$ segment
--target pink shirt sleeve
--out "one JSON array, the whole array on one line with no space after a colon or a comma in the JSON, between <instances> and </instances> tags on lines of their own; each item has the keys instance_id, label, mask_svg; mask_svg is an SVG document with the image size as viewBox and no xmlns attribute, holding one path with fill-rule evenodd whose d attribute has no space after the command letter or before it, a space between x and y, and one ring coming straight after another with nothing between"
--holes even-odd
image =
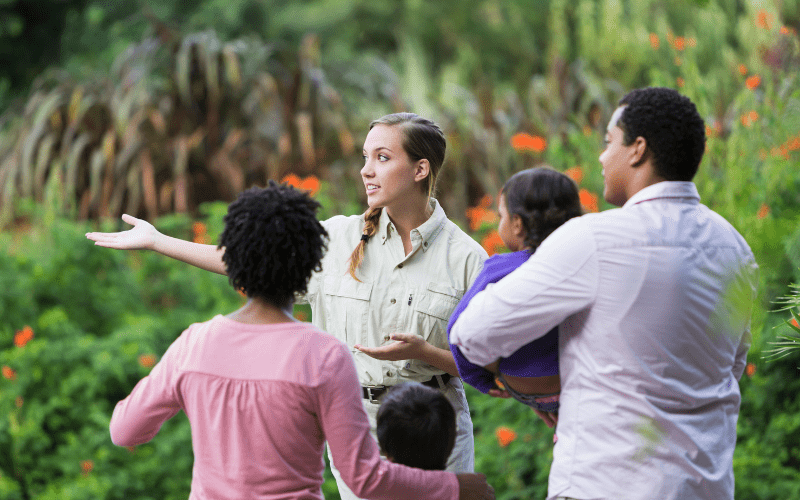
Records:
<instances>
[{"instance_id":1,"label":"pink shirt sleeve","mask_svg":"<svg viewBox=\"0 0 800 500\"><path fill-rule=\"evenodd\" d=\"M362 406L359 383L352 359L345 345L339 345L326 361L325 374L332 374L318 386L319 415L323 431L331 451L334 464L351 490L361 498L382 499L416 499L420 498L457 500L459 493L458 483L454 473L445 471L427 471L389 462L381 458L377 444L370 434L368 418Z\"/></svg>"},{"instance_id":2,"label":"pink shirt sleeve","mask_svg":"<svg viewBox=\"0 0 800 500\"><path fill-rule=\"evenodd\" d=\"M139 381L129 396L116 404L110 423L110 429L111 439L114 444L120 446L136 446L150 441L159 431L164 422L179 412L182 408L181 404L174 391L174 380L176 372L173 359L176 346L183 338L183 336L171 345L160 361L155 365L150 374Z\"/></svg>"}]
</instances>

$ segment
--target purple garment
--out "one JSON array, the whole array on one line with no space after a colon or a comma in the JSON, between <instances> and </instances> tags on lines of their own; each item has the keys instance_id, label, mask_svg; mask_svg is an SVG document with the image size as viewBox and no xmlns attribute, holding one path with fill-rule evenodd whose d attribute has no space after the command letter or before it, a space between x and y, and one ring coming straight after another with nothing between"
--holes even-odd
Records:
<instances>
[{"instance_id":1,"label":"purple garment","mask_svg":"<svg viewBox=\"0 0 800 500\"><path fill-rule=\"evenodd\" d=\"M542 337L523 346L506 358L501 358L498 367L500 372L506 375L525 377L539 377L559 374L558 355L558 327L555 327ZM495 283L525 263L532 254L525 249L514 253L494 255L485 261L483 269L457 306L450 318L447 329L448 338L453 325L473 297L491 283ZM463 355L457 345L451 343L450 348L462 380L484 393L496 387L494 381L494 374L480 366L472 364Z\"/></svg>"}]
</instances>

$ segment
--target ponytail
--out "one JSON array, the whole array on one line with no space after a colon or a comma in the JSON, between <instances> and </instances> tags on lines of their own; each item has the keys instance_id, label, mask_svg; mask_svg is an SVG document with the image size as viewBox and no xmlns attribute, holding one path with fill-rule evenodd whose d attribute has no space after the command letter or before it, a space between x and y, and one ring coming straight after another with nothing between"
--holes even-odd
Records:
<instances>
[{"instance_id":1,"label":"ponytail","mask_svg":"<svg viewBox=\"0 0 800 500\"><path fill-rule=\"evenodd\" d=\"M360 266L363 260L365 246L369 238L373 236L377 230L382 208L376 207L368 210L364 215L365 223L361 239L351 255L350 259L349 274L357 281L362 282L356 275L356 271Z\"/></svg>"}]
</instances>

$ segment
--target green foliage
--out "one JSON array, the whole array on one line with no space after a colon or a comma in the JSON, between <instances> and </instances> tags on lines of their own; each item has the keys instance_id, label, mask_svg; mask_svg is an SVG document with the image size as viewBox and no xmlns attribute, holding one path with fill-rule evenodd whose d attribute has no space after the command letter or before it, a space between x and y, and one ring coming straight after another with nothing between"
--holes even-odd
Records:
<instances>
[{"instance_id":1,"label":"green foliage","mask_svg":"<svg viewBox=\"0 0 800 500\"><path fill-rule=\"evenodd\" d=\"M110 444L107 428L113 407L147 371L148 354L157 358L187 325L239 307L241 300L223 278L145 252L125 253L93 247L82 235L90 226L74 219L91 218L103 230L125 229L106 217L124 211L154 219L160 230L184 240L199 236L193 223L203 220L207 242L217 241L226 204L241 188L289 173L320 178L321 218L364 211L358 147L370 120L390 111L413 110L436 120L448 136L448 152L437 194L450 217L466 228L466 210L488 194L491 198L514 171L546 163L561 171L580 168L580 186L587 200L603 189L598 159L607 117L626 90L649 84L676 88L693 99L708 125L707 152L696 181L703 202L729 220L748 241L760 266L760 289L753 317L750 362L740 385L743 395L734 460L737 498L780 499L800 497L800 407L797 350L784 351L778 360L765 360L781 334L794 339L791 315L799 312L792 283L800 283L800 144L800 55L798 2L631 0L484 0L474 3L371 0L230 0L138 2L48 1L50 18L40 24L61 49L47 54L10 45L36 35L33 24L12 15L0 16L0 49L16 56L0 73L0 107L20 92L26 99L0 117L0 219L7 224L0 240L0 365L12 371L0 377L0 499L187 498L192 462L189 425L182 415L169 422L153 442L130 451ZM500 499L545 498L553 434L524 406L467 390L475 425L477 470L487 474ZM542 139L544 148L514 147L511 139L521 133ZM502 447L495 434L500 425L515 431L517 438ZM1 0L0 13L17 12L27 0ZM27 325L35 336L21 348L13 340ZM485 221L472 233L478 240L491 233L495 224ZM325 498L337 498L335 483L326 469ZM309 318L308 306L295 311Z\"/></svg>"},{"instance_id":2,"label":"green foliage","mask_svg":"<svg viewBox=\"0 0 800 500\"><path fill-rule=\"evenodd\" d=\"M81 219L130 214L152 218L165 213L195 211L200 202L221 199L229 200L250 184L265 184L268 178L281 178L289 169L306 174L317 172L317 157L333 161L339 157L334 148L351 155L354 147L338 95L317 75L319 57L316 37L305 38L298 52L289 51L252 39L222 43L213 32L199 32L177 39L149 39L131 46L117 58L111 77L80 80L54 73L38 82L22 113L14 117L5 134L0 134L0 179L5 187L0 195L0 227L15 215L12 208L17 199L31 198L42 202L46 184L60 184L61 210ZM322 154L314 148L323 145Z\"/></svg>"},{"instance_id":3,"label":"green foliage","mask_svg":"<svg viewBox=\"0 0 800 500\"><path fill-rule=\"evenodd\" d=\"M190 429L184 415L171 420L152 443L129 450L112 446L107 433L113 405L128 394L135 383L149 371L148 355L157 359L188 324L238 308L242 301L221 276L171 264L157 254L127 254L94 247L83 236L89 227L57 218L48 221L38 218L30 229L3 238L0 256L0 276L16 277L0 298L0 309L5 319L0 334L0 364L5 368L0 383L0 453L0 490L3 498L120 498L187 498L192 464ZM181 238L191 237L190 219L157 221L158 225ZM34 337L22 346L14 344L15 335L28 325Z\"/></svg>"}]
</instances>

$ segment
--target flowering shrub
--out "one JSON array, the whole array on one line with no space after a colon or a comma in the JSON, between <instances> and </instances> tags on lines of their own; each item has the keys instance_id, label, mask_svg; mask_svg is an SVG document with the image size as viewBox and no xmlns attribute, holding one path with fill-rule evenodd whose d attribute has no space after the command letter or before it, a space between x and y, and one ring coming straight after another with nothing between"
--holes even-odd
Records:
<instances>
[{"instance_id":1,"label":"flowering shrub","mask_svg":"<svg viewBox=\"0 0 800 500\"><path fill-rule=\"evenodd\" d=\"M623 91L641 85L677 86L696 103L707 124L707 153L695 180L703 202L729 220L747 239L761 268L761 287L753 321L753 344L741 383L742 400L734 462L737 498L782 499L800 497L800 380L796 353L766 363L762 357L775 339L773 327L792 328L788 311L772 312L772 302L800 279L800 178L795 167L800 161L800 79L796 20L784 19L778 9L751 2L737 2L733 13L712 0L709 8L679 6L682 15L664 15L671 2L629 2L630 10L618 3L581 0L567 8L554 3L548 11L543 37L555 44L536 58L553 73L527 75L518 89L508 82L473 96L456 85L445 85L429 109L445 108L448 155L443 172L453 183L440 182L443 203L461 176L468 179L454 198L468 200L449 216L468 222L468 231L490 252L504 251L496 232L495 194L509 172L545 163L570 176L581 188L581 201L588 211L611 209L601 196L603 181L597 159L607 117ZM147 252L124 253L94 247L82 237L88 226L55 218L46 205L35 217L25 204L13 212L32 227L0 233L0 461L0 499L46 499L187 498L192 460L189 424L182 415L170 420L151 444L122 449L109 443L108 424L113 407L154 365L173 339L189 324L238 307L244 299L227 285L226 279ZM517 401L495 399L466 388L475 428L476 469L486 474L501 499L545 498L554 434ZM323 204L320 217L363 212L363 188L342 172L356 166L345 164L329 167L324 181L290 174L281 180L311 192ZM213 244L222 228L225 203L201 204L198 221L177 214L157 220L159 229L184 239ZM611 33L598 29L598 21L623 19ZM338 498L329 472L323 490L328 500ZM467 44L457 51L465 61L479 61ZM463 71L464 75L480 74L480 63ZM298 318L309 319L308 307L295 310ZM488 18L502 20L506 13L500 9ZM448 79L461 71L448 66ZM363 108L373 112L379 105L371 103ZM513 66L531 67L520 59Z\"/></svg>"}]
</instances>

